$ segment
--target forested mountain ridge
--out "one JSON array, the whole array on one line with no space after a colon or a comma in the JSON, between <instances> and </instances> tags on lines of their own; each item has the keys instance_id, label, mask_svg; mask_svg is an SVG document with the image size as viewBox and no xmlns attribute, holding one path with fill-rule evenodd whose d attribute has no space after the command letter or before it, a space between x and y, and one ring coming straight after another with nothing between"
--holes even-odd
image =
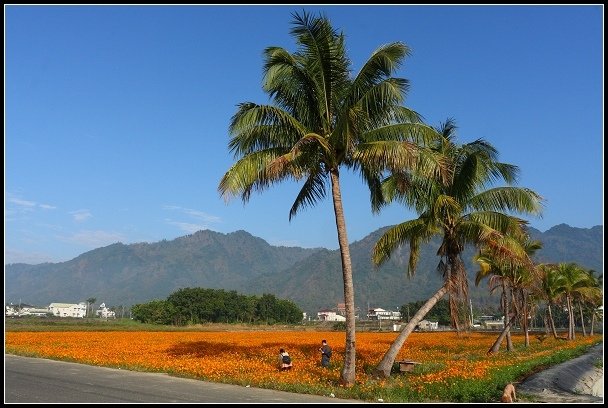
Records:
<instances>
[{"instance_id":1,"label":"forested mountain ridge","mask_svg":"<svg viewBox=\"0 0 608 408\"><path fill-rule=\"evenodd\" d=\"M204 230L174 240L126 245L118 243L87 252L67 262L34 265L20 264L5 265L5 301L14 303L20 300L30 304L47 305L53 302L77 303L92 297L109 305L131 305L165 298L180 288L193 287L233 290L247 294L271 293L280 298L292 300L305 311L315 315L320 308L333 308L343 301L343 285L339 250L312 249L272 246L262 239L243 231L225 234ZM438 260L436 252L440 242L439 236L421 248L419 262L414 278L407 278L406 272L409 248L401 247L382 268L375 268L371 262L372 247L387 227L373 232L362 239L351 243L351 252L356 305L364 316L367 307L379 307L394 310L406 303L426 299L440 287L442 280L436 270ZM561 224L543 232L530 228L530 236L543 242L543 248L537 252L536 259L540 262L574 262L603 275L603 226L584 229ZM472 263L474 248L467 248L463 255L470 281L471 296L476 307L496 304L497 295L490 296L485 281L475 288L474 277L478 267Z\"/></svg>"}]
</instances>

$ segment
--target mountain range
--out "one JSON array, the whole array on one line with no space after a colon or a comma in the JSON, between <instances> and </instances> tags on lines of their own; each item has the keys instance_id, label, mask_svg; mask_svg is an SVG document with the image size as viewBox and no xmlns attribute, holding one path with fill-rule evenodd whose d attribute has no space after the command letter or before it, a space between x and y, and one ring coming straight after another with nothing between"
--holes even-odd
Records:
<instances>
[{"instance_id":1,"label":"mountain range","mask_svg":"<svg viewBox=\"0 0 608 408\"><path fill-rule=\"evenodd\" d=\"M109 306L128 306L164 298L181 288L194 287L233 290L243 294L273 294L279 298L291 300L310 315L316 316L317 311L324 308L331 309L343 302L343 285L339 251L320 248L307 248L275 246L242 230L226 234L206 230L202 230L170 241L165 240L155 243L115 244L89 251L67 262L32 265L19 263L5 265L5 303L16 302L45 306L53 302L76 303L92 298ZM415 276L408 278L406 274L409 251L407 246L400 247L382 267L376 269L371 262L371 252L374 244L388 227L384 227L350 244L356 306L362 312L373 306L395 311L404 304L426 299L440 287L443 278L435 271L439 260L436 254L440 241L439 236L422 246ZM537 262L575 262L581 266L603 275L603 227L577 228L561 224L543 232L529 227L530 236L544 244L534 257ZM477 287L473 285L478 268L473 262L474 248L468 246L462 254L469 277L471 298L476 308L492 308L498 305L498 294L489 294L486 280Z\"/></svg>"}]
</instances>

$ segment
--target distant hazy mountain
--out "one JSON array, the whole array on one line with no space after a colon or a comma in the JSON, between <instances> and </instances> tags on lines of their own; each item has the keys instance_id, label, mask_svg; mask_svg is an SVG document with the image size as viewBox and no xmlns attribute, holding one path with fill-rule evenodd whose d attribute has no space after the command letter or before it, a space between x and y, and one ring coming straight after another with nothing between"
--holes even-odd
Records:
<instances>
[{"instance_id":1,"label":"distant hazy mountain","mask_svg":"<svg viewBox=\"0 0 608 408\"><path fill-rule=\"evenodd\" d=\"M125 245L119 243L87 252L70 261L35 265L21 264L5 264L5 301L16 303L20 300L34 305L47 305L53 302L78 302L93 298L110 306L131 305L164 298L180 288L189 287L221 288L245 294L273 293L278 297L292 300L311 315L323 308L332 308L343 301L343 287L339 250L271 246L267 242L244 231L225 234L205 230L170 241ZM382 228L351 244L356 305L363 313L369 306L395 310L405 303L426 299L440 287L442 280L436 270L438 260L436 253L440 241L438 237L421 248L419 262L414 278L407 278L406 273L409 248L401 247L382 268L374 268L370 260L372 247L386 228ZM531 237L544 243L537 255L538 262L574 262L603 274L603 226L597 226L589 229L575 228L560 224L543 233L534 229L530 230ZM497 297L488 295L487 282L482 282L479 287L474 287L474 278L477 268L471 260L475 252L469 247L463 255L469 276L471 297L476 307L496 305Z\"/></svg>"}]
</instances>

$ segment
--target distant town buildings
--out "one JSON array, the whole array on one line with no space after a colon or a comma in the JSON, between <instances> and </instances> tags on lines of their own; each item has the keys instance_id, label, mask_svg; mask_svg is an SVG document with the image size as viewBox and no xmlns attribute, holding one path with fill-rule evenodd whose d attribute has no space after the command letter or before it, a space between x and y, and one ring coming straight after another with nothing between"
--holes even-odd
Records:
<instances>
[{"instance_id":1,"label":"distant town buildings","mask_svg":"<svg viewBox=\"0 0 608 408\"><path fill-rule=\"evenodd\" d=\"M11 303L5 306L5 317L11 317L36 316L44 317L49 316L61 317L84 318L87 316L87 302L81 302L76 304L68 303L52 303L47 307L36 307L23 304L15 305ZM107 318L115 318L115 312L107 308L103 302L96 312L96 317Z\"/></svg>"},{"instance_id":2,"label":"distant town buildings","mask_svg":"<svg viewBox=\"0 0 608 408\"><path fill-rule=\"evenodd\" d=\"M115 312L109 309L105 306L105 303L101 303L97 311L96 312L96 316L102 318L115 318Z\"/></svg>"},{"instance_id":3,"label":"distant town buildings","mask_svg":"<svg viewBox=\"0 0 608 408\"><path fill-rule=\"evenodd\" d=\"M22 305L20 306L11 304L6 306L5 316L11 317L26 316L46 316L49 312L47 308L38 308L28 305Z\"/></svg>"},{"instance_id":4,"label":"distant town buildings","mask_svg":"<svg viewBox=\"0 0 608 408\"><path fill-rule=\"evenodd\" d=\"M393 320L397 321L401 320L401 313L398 311L393 311L385 310L381 308L377 308L373 309L369 309L367 314L368 320Z\"/></svg>"},{"instance_id":5,"label":"distant town buildings","mask_svg":"<svg viewBox=\"0 0 608 408\"><path fill-rule=\"evenodd\" d=\"M346 321L346 320L345 316L339 314L335 311L327 309L321 309L317 314L317 316L318 320L323 321Z\"/></svg>"},{"instance_id":6,"label":"distant town buildings","mask_svg":"<svg viewBox=\"0 0 608 408\"><path fill-rule=\"evenodd\" d=\"M422 320L418 323L417 328L422 331L438 330L438 322L434 322L426 320Z\"/></svg>"},{"instance_id":7,"label":"distant town buildings","mask_svg":"<svg viewBox=\"0 0 608 408\"><path fill-rule=\"evenodd\" d=\"M82 318L86 317L87 309L87 303L81 302L77 304L59 303L51 303L48 308L50 313L58 317L71 317Z\"/></svg>"},{"instance_id":8,"label":"distant town buildings","mask_svg":"<svg viewBox=\"0 0 608 408\"><path fill-rule=\"evenodd\" d=\"M346 321L345 313L346 309L344 303L338 303L336 309L322 309L317 312L317 320L322 321L334 321L338 322L342 321ZM401 313L398 311L392 311L379 308L369 309L365 317L368 320L386 320L401 321ZM359 309L355 308L355 318L359 319Z\"/></svg>"}]
</instances>

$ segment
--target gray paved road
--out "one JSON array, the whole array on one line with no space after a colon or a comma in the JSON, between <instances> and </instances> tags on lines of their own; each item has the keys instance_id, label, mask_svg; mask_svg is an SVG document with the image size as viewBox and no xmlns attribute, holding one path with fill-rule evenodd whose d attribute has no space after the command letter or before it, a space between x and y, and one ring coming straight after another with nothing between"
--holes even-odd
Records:
<instances>
[{"instance_id":1,"label":"gray paved road","mask_svg":"<svg viewBox=\"0 0 608 408\"><path fill-rule=\"evenodd\" d=\"M45 359L32 358L5 354L4 403L282 403L315 403L319 404L332 403L362 403L356 400L345 400L328 397L300 394L200 381L173 377L164 374L135 372Z\"/></svg>"}]
</instances>

